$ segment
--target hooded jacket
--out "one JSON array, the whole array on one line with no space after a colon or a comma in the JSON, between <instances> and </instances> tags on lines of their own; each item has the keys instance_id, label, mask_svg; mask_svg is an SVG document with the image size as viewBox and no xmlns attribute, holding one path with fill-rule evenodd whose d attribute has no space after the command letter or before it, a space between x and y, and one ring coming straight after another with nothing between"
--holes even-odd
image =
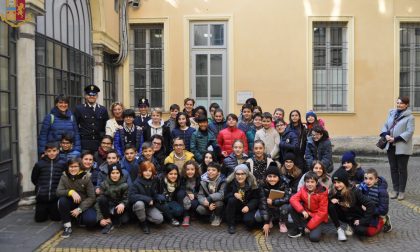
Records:
<instances>
[{"instance_id":1,"label":"hooded jacket","mask_svg":"<svg viewBox=\"0 0 420 252\"><path fill-rule=\"evenodd\" d=\"M375 204L374 211L374 215L377 216L383 216L387 214L388 214L389 208L389 196L387 191L388 185L386 180L382 177L378 177L378 182L375 186L371 187L369 187L363 182L357 187L362 193L364 195L370 198ZM372 218L371 224L372 226L376 226L377 220L378 219Z\"/></svg>"}]
</instances>

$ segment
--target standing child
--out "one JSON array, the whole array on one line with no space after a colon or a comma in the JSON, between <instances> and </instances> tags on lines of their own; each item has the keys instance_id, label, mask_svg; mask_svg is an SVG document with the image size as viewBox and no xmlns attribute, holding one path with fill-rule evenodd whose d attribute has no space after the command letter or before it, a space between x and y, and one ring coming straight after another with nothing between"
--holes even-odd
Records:
<instances>
[{"instance_id":1,"label":"standing child","mask_svg":"<svg viewBox=\"0 0 420 252\"><path fill-rule=\"evenodd\" d=\"M36 196L35 217L35 222L44 222L49 218L54 221L60 221L60 216L57 207L57 201L58 199L55 193L60 180L61 175L66 168L66 160L60 159L59 156L58 144L50 142L45 145L45 149L43 157L34 165L31 176L31 180L35 187Z\"/></svg>"},{"instance_id":2,"label":"standing child","mask_svg":"<svg viewBox=\"0 0 420 252\"><path fill-rule=\"evenodd\" d=\"M74 149L73 142L73 137L68 135L63 135L60 142L60 158L65 160L67 161L71 159L80 157L81 153L78 150Z\"/></svg>"},{"instance_id":3,"label":"standing child","mask_svg":"<svg viewBox=\"0 0 420 252\"><path fill-rule=\"evenodd\" d=\"M238 122L238 129L242 130L244 133L245 134L250 130L253 125L253 106L250 104L244 104L242 107L241 111L242 117L240 122Z\"/></svg>"},{"instance_id":4,"label":"standing child","mask_svg":"<svg viewBox=\"0 0 420 252\"><path fill-rule=\"evenodd\" d=\"M190 127L190 121L187 114L183 112L179 112L176 118L176 124L175 128L171 131L171 135L172 139L174 139L178 137L184 140L186 150L190 151L190 146L191 138L192 134L196 131L193 127Z\"/></svg>"},{"instance_id":5,"label":"standing child","mask_svg":"<svg viewBox=\"0 0 420 252\"><path fill-rule=\"evenodd\" d=\"M253 115L253 125L250 129L250 130L246 132L246 136L249 150L249 157L252 157L253 155L253 149L256 132L262 128L262 115L259 113Z\"/></svg>"},{"instance_id":6,"label":"standing child","mask_svg":"<svg viewBox=\"0 0 420 252\"><path fill-rule=\"evenodd\" d=\"M242 140L238 139L232 143L233 152L223 160L223 163L222 172L226 177L232 173L236 166L243 163L248 159L248 155L244 153L244 143Z\"/></svg>"},{"instance_id":7,"label":"standing child","mask_svg":"<svg viewBox=\"0 0 420 252\"><path fill-rule=\"evenodd\" d=\"M176 126L176 119L178 112L179 114L180 108L178 104L172 104L170 107L170 118L164 123L166 127L168 127L170 129L171 133L172 131Z\"/></svg>"},{"instance_id":8,"label":"standing child","mask_svg":"<svg viewBox=\"0 0 420 252\"><path fill-rule=\"evenodd\" d=\"M129 190L129 201L132 206L132 210L140 222L140 226L145 234L150 234L150 230L149 226L147 222L148 221L154 224L161 224L163 221L163 216L156 206L158 202L157 185L155 178L156 174L156 170L152 162L148 161L143 161L139 166L139 175Z\"/></svg>"},{"instance_id":9,"label":"standing child","mask_svg":"<svg viewBox=\"0 0 420 252\"><path fill-rule=\"evenodd\" d=\"M265 152L265 145L263 141L261 140L256 140L254 143L254 155L253 157L246 160L246 163L248 163L250 168L251 173L254 175L257 180L258 184L261 184L265 179L265 174L266 170L270 164L270 163L274 161L266 155Z\"/></svg>"},{"instance_id":10,"label":"standing child","mask_svg":"<svg viewBox=\"0 0 420 252\"><path fill-rule=\"evenodd\" d=\"M127 171L127 172L130 176L130 180L133 181L137 178L138 174L138 166L140 162L139 158L138 157L137 148L131 144L127 144L125 147L124 152L124 158L118 163L120 163L123 170Z\"/></svg>"},{"instance_id":11,"label":"standing child","mask_svg":"<svg viewBox=\"0 0 420 252\"><path fill-rule=\"evenodd\" d=\"M214 119L215 114L215 111L218 109L220 109L220 105L217 103L211 103L209 107L210 118L209 116L208 119L209 124L213 122L215 118Z\"/></svg>"},{"instance_id":12,"label":"standing child","mask_svg":"<svg viewBox=\"0 0 420 252\"><path fill-rule=\"evenodd\" d=\"M184 212L184 216L182 224L183 227L188 227L190 224L190 217L191 213L196 211L196 209L199 204L197 197L199 189L200 183L200 178L201 174L199 165L193 160L185 162L184 166L183 171L181 175L181 190L180 195L184 196L183 201Z\"/></svg>"},{"instance_id":13,"label":"standing child","mask_svg":"<svg viewBox=\"0 0 420 252\"><path fill-rule=\"evenodd\" d=\"M144 133L144 141L151 141L152 137L155 135L159 135L163 137L163 144L168 147L170 147L171 141L171 133L169 127L166 126L162 118L162 109L160 108L153 108L151 111L151 118L147 123L143 131Z\"/></svg>"},{"instance_id":14,"label":"standing child","mask_svg":"<svg viewBox=\"0 0 420 252\"><path fill-rule=\"evenodd\" d=\"M213 122L209 123L209 129L214 135L217 139L219 132L227 127L226 122L224 118L224 114L222 109L218 108L220 109L216 109L214 113L214 118Z\"/></svg>"},{"instance_id":15,"label":"standing child","mask_svg":"<svg viewBox=\"0 0 420 252\"><path fill-rule=\"evenodd\" d=\"M191 139L190 148L191 146L191 151L194 155L195 160L200 163L203 161L203 154L208 150L214 151L215 153L219 153L220 149L217 144L216 138L212 132L208 130L208 122L206 116L201 116L196 119L199 126L197 130L192 134Z\"/></svg>"},{"instance_id":16,"label":"standing child","mask_svg":"<svg viewBox=\"0 0 420 252\"><path fill-rule=\"evenodd\" d=\"M265 153L271 157L274 158L275 156L273 152L273 151L280 141L279 133L276 131L275 127L272 127L272 116L270 113L266 112L262 114L262 128L257 131L255 135L255 139L253 140L261 140L264 142L265 146Z\"/></svg>"},{"instance_id":17,"label":"standing child","mask_svg":"<svg viewBox=\"0 0 420 252\"><path fill-rule=\"evenodd\" d=\"M298 164L302 164L300 168L302 169L302 171L306 172L309 167L306 166L306 163L304 157L306 148L307 140L307 130L301 119L301 114L299 110L292 110L289 115L289 124L286 128L291 130L296 134L298 141L298 148L295 150L296 158Z\"/></svg>"},{"instance_id":18,"label":"standing child","mask_svg":"<svg viewBox=\"0 0 420 252\"><path fill-rule=\"evenodd\" d=\"M139 152L141 151L141 145L143 142L143 132L141 126L136 126L134 123L135 113L133 109L128 109L123 112L124 123L122 128L117 130L114 137L114 147L120 157L124 157L125 146L128 144L135 146L136 151Z\"/></svg>"},{"instance_id":19,"label":"standing child","mask_svg":"<svg viewBox=\"0 0 420 252\"><path fill-rule=\"evenodd\" d=\"M126 211L128 204L128 187L127 183L123 181L122 171L121 167L119 163L108 166L108 176L104 182L100 186L102 194L97 198L96 208L97 216L98 223L103 227L102 232L104 234L108 234L114 228L113 223L124 224L129 221L129 216Z\"/></svg>"},{"instance_id":20,"label":"standing child","mask_svg":"<svg viewBox=\"0 0 420 252\"><path fill-rule=\"evenodd\" d=\"M305 186L300 189L296 194L292 196L290 200L291 207L291 216L293 220L293 227L288 236L292 238L300 237L304 232L309 234L309 238L311 242L319 242L322 234L321 229L321 225L323 222L328 223L328 190L318 183L318 176L313 172L308 172L305 176Z\"/></svg>"},{"instance_id":21,"label":"standing child","mask_svg":"<svg viewBox=\"0 0 420 252\"><path fill-rule=\"evenodd\" d=\"M221 149L221 154L224 158L228 156L232 153L233 149L233 143L237 140L241 140L243 144L244 152L244 153L248 154L248 146L246 137L244 132L241 130L237 128L238 118L235 114L229 114L227 117L227 125L228 127L220 131L217 137L217 142Z\"/></svg>"},{"instance_id":22,"label":"standing child","mask_svg":"<svg viewBox=\"0 0 420 252\"><path fill-rule=\"evenodd\" d=\"M199 191L197 197L199 204L197 208L197 214L205 216L211 215L211 226L219 226L221 222L222 217L224 194L225 187L226 185L224 176L221 173L221 167L218 163L210 162L207 167L207 172L202 175L200 183Z\"/></svg>"},{"instance_id":23,"label":"standing child","mask_svg":"<svg viewBox=\"0 0 420 252\"><path fill-rule=\"evenodd\" d=\"M80 159L73 159L68 161L68 168L62 175L56 193L59 198L58 203L58 207L62 222L63 222L64 230L61 237L66 238L70 237L72 233L71 222L72 218L76 218L81 225L85 225L88 227L93 227L97 224L96 217L96 213L93 207L95 200L95 193L93 185L90 178L90 175L81 169Z\"/></svg>"}]
</instances>

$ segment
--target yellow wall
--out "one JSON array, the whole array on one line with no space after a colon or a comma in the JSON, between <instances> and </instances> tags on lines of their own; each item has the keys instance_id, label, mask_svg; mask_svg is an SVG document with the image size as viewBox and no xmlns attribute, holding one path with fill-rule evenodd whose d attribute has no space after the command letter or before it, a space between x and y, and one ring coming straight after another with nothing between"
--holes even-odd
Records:
<instances>
[{"instance_id":1,"label":"yellow wall","mask_svg":"<svg viewBox=\"0 0 420 252\"><path fill-rule=\"evenodd\" d=\"M171 103L181 104L185 97L184 86L189 87L189 49L188 40L185 36L188 32L186 22L192 19L206 19L211 21L216 17L229 17L228 31L231 44L228 48L229 74L228 88L232 91L228 97L229 109L238 114L240 106L236 104L236 91L252 90L264 111L273 112L274 107L283 107L287 113L292 109L299 109L303 114L311 108L307 103L311 85L309 82L311 71L308 59L311 47L308 43L311 32L309 28L309 17L348 17L353 20L354 48L354 106L351 113L319 114L324 119L332 136L360 136L377 135L389 109L393 107L398 93L398 71L394 66L399 52L396 47L395 17L420 17L420 1L416 0L266 0L262 1L246 0L145 0L139 9L129 9L129 23L141 23L151 19L165 19L165 36L169 36L167 45L165 71L167 75L165 86L170 88L165 101L167 110ZM124 81L125 94L128 96L128 82ZM420 125L420 117L417 117L417 125ZM124 101L128 102L129 98L124 96Z\"/></svg>"},{"instance_id":2,"label":"yellow wall","mask_svg":"<svg viewBox=\"0 0 420 252\"><path fill-rule=\"evenodd\" d=\"M119 52L119 14L114 11L114 1L106 0L91 0L90 3L91 7L92 19L92 30L93 44L99 44L104 45L107 51L115 54Z\"/></svg>"}]
</instances>

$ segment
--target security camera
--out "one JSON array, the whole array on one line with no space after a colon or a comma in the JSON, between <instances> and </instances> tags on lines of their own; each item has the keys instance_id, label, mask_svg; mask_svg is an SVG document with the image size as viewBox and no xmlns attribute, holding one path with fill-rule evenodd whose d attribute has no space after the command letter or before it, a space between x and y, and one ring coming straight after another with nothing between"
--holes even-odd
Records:
<instances>
[{"instance_id":1,"label":"security camera","mask_svg":"<svg viewBox=\"0 0 420 252\"><path fill-rule=\"evenodd\" d=\"M141 0L128 0L128 4L135 8L139 8L141 4L140 1Z\"/></svg>"}]
</instances>

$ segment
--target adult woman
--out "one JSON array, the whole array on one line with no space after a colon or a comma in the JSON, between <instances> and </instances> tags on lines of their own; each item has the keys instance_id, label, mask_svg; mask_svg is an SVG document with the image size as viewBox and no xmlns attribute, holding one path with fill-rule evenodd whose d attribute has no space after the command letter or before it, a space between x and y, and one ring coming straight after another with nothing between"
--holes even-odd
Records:
<instances>
[{"instance_id":1,"label":"adult woman","mask_svg":"<svg viewBox=\"0 0 420 252\"><path fill-rule=\"evenodd\" d=\"M112 103L112 104L110 109L112 114L112 118L107 121L106 124L105 128L106 134L107 135L114 137L114 135L117 129L121 129L123 126L124 121L123 116L124 107L122 103L116 102Z\"/></svg>"},{"instance_id":2,"label":"adult woman","mask_svg":"<svg viewBox=\"0 0 420 252\"><path fill-rule=\"evenodd\" d=\"M415 128L415 121L412 112L409 108L409 97L399 97L396 102L397 108L390 111L387 119L381 131L381 136L386 138L387 142L386 149L390 166L392 183L393 185L393 191L389 193L390 198L394 199L398 197L398 200L403 200L407 179L407 167L409 156L413 154L413 147L412 138Z\"/></svg>"},{"instance_id":3,"label":"adult woman","mask_svg":"<svg viewBox=\"0 0 420 252\"><path fill-rule=\"evenodd\" d=\"M72 113L69 109L69 98L63 94L59 94L55 99L55 106L50 113L45 116L43 122L38 140L38 153L40 157L44 153L45 145L49 142L60 142L63 136L66 135L72 138L73 142L74 150L81 152L81 147L80 136L78 132L78 127L75 119Z\"/></svg>"}]
</instances>

